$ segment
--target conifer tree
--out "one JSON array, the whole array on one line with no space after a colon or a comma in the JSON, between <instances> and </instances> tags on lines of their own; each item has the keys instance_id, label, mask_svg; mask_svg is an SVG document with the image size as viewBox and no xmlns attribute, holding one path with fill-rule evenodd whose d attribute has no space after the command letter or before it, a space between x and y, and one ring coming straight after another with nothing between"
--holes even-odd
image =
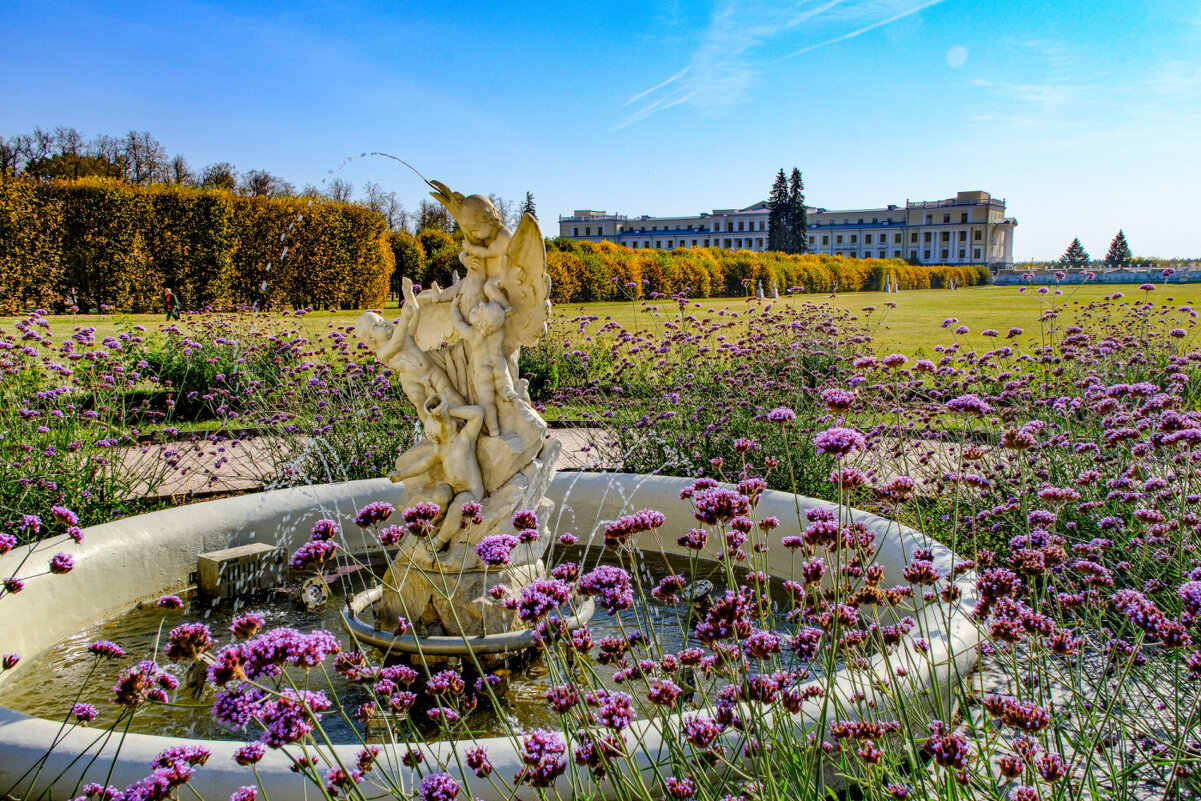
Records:
<instances>
[{"instance_id":1,"label":"conifer tree","mask_svg":"<svg viewBox=\"0 0 1201 801\"><path fill-rule=\"evenodd\" d=\"M774 251L786 251L788 247L789 229L789 187L788 180L783 169L781 167L774 181L768 203L769 212L768 223L768 238L767 249Z\"/></svg>"},{"instance_id":2,"label":"conifer tree","mask_svg":"<svg viewBox=\"0 0 1201 801\"><path fill-rule=\"evenodd\" d=\"M1129 247L1123 231L1119 230L1117 234L1112 240L1104 262L1107 267L1114 268L1125 266L1129 266L1133 259L1132 253Z\"/></svg>"},{"instance_id":3,"label":"conifer tree","mask_svg":"<svg viewBox=\"0 0 1201 801\"><path fill-rule=\"evenodd\" d=\"M805 208L802 175L798 168L794 167L791 174L789 187L787 227L788 231L787 242L785 249L787 253L803 253L808 250L807 223L807 212Z\"/></svg>"},{"instance_id":4,"label":"conifer tree","mask_svg":"<svg viewBox=\"0 0 1201 801\"><path fill-rule=\"evenodd\" d=\"M527 213L537 219L536 209L533 197L532 192L528 191L526 193L525 199L520 210L519 219L523 217Z\"/></svg>"},{"instance_id":5,"label":"conifer tree","mask_svg":"<svg viewBox=\"0 0 1201 801\"><path fill-rule=\"evenodd\" d=\"M1059 260L1059 265L1067 267L1083 267L1087 266L1090 260L1090 256L1084 249L1082 244L1078 238L1074 238L1068 248Z\"/></svg>"}]
</instances>

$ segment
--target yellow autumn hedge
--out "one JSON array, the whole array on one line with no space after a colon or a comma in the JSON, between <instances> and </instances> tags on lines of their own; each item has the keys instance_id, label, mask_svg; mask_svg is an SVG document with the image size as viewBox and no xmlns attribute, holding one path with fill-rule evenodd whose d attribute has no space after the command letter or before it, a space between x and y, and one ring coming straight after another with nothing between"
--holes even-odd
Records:
<instances>
[{"instance_id":1,"label":"yellow autumn hedge","mask_svg":"<svg viewBox=\"0 0 1201 801\"><path fill-rule=\"evenodd\" d=\"M395 261L386 224L380 215L355 205L300 198L241 197L222 190L160 185L144 187L110 179L42 182L0 177L0 311L11 313L36 306L59 309L73 300L85 311L105 307L136 312L159 310L163 285L175 287L187 307L242 303L307 306L380 307L386 302Z\"/></svg>"},{"instance_id":2,"label":"yellow autumn hedge","mask_svg":"<svg viewBox=\"0 0 1201 801\"><path fill-rule=\"evenodd\" d=\"M681 248L672 251L628 248L609 242L591 243L562 238L548 242L548 270L552 279L552 297L558 302L609 301L625 297L629 291L673 294L685 290L690 297L726 297L746 294L748 279L752 290L760 279L767 294L774 284L782 294L792 286L809 293L872 291L883 289L890 274L902 290L946 287L953 278L962 287L988 283L988 270L982 266L914 265L899 259L861 259L821 254L790 255L778 252L729 251L717 248ZM636 289L625 288L632 283Z\"/></svg>"}]
</instances>

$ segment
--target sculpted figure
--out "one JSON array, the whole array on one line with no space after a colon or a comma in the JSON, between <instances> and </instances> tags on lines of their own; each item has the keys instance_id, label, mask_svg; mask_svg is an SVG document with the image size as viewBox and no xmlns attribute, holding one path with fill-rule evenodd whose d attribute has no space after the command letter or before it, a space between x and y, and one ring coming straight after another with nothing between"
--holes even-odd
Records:
<instances>
[{"instance_id":1,"label":"sculpted figure","mask_svg":"<svg viewBox=\"0 0 1201 801\"><path fill-rule=\"evenodd\" d=\"M485 409L485 427L490 435L496 435L500 433L496 400L498 394L507 401L515 401L518 396L509 369L509 363L503 353L503 325L506 311L495 301L488 300L470 309L470 322L465 320L457 305L452 307L452 316L457 331L467 343L469 350L468 360L472 374L477 402Z\"/></svg>"},{"instance_id":2,"label":"sculpted figure","mask_svg":"<svg viewBox=\"0 0 1201 801\"><path fill-rule=\"evenodd\" d=\"M530 401L527 382L517 380L520 347L534 345L545 334L550 311L550 285L543 242L536 220L527 213L514 232L507 229L492 202L480 195L464 196L435 181L431 194L451 212L464 232L460 257L465 275L444 290L435 285L417 294L407 278L402 285L404 303L393 325L374 313L363 314L355 328L358 337L395 371L395 376L423 423L419 441L400 456L389 478L404 483L404 504L432 501L443 510L429 539L408 537L385 577L378 615L382 627L389 628L401 617L435 630L480 633L524 625L488 590L499 581L508 581L514 591L546 574L542 559L551 539L544 523L537 538L524 540L511 554L510 576L486 571L473 546L494 533L516 533L511 522L517 509L535 510L544 521L553 506L545 498L560 447ZM462 526L464 503L479 504L478 517L467 529Z\"/></svg>"}]
</instances>

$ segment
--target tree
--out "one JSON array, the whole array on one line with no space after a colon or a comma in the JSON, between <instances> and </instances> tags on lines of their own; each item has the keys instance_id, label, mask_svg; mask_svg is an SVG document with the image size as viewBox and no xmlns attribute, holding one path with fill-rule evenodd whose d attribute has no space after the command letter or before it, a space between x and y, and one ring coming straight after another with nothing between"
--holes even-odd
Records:
<instances>
[{"instance_id":1,"label":"tree","mask_svg":"<svg viewBox=\"0 0 1201 801\"><path fill-rule=\"evenodd\" d=\"M398 198L395 192L386 192L377 184L369 181L364 187L363 198L360 202L361 205L383 216L392 232L406 230L408 214L403 204Z\"/></svg>"},{"instance_id":2,"label":"tree","mask_svg":"<svg viewBox=\"0 0 1201 801\"><path fill-rule=\"evenodd\" d=\"M223 189L233 192L238 186L238 174L234 165L227 162L219 162L205 167L201 176L201 185L205 188L216 188Z\"/></svg>"},{"instance_id":3,"label":"tree","mask_svg":"<svg viewBox=\"0 0 1201 801\"><path fill-rule=\"evenodd\" d=\"M85 156L74 153L58 153L52 156L44 157L29 162L24 169L29 176L44 179L66 179L70 180L88 177L118 178L122 176L122 168L102 157Z\"/></svg>"},{"instance_id":4,"label":"tree","mask_svg":"<svg viewBox=\"0 0 1201 801\"><path fill-rule=\"evenodd\" d=\"M506 200L494 193L489 193L488 198L496 208L500 215L503 224L511 229L515 228L520 219L520 214L515 212L515 204L511 201Z\"/></svg>"},{"instance_id":5,"label":"tree","mask_svg":"<svg viewBox=\"0 0 1201 801\"><path fill-rule=\"evenodd\" d=\"M532 192L526 191L525 199L519 213L519 218L528 213L537 220L536 208Z\"/></svg>"},{"instance_id":6,"label":"tree","mask_svg":"<svg viewBox=\"0 0 1201 801\"><path fill-rule=\"evenodd\" d=\"M292 195L295 193L295 187L286 181L264 170L250 170L241 177L240 184L240 190L241 194L252 197L276 197Z\"/></svg>"},{"instance_id":7,"label":"tree","mask_svg":"<svg viewBox=\"0 0 1201 801\"><path fill-rule=\"evenodd\" d=\"M167 178L168 161L165 148L147 132L131 131L125 137L121 163L125 171L125 177L133 183L144 184Z\"/></svg>"},{"instance_id":8,"label":"tree","mask_svg":"<svg viewBox=\"0 0 1201 801\"><path fill-rule=\"evenodd\" d=\"M1088 265L1090 260L1090 256L1084 249L1082 244L1078 238L1074 238L1068 248L1059 260L1059 264L1066 267L1084 267Z\"/></svg>"},{"instance_id":9,"label":"tree","mask_svg":"<svg viewBox=\"0 0 1201 801\"><path fill-rule=\"evenodd\" d=\"M186 157L182 154L178 154L172 158L168 168L169 182L178 185L186 185L193 186L197 184L197 177L191 169Z\"/></svg>"},{"instance_id":10,"label":"tree","mask_svg":"<svg viewBox=\"0 0 1201 801\"><path fill-rule=\"evenodd\" d=\"M768 238L767 249L775 251L786 251L788 243L788 217L789 189L788 180L782 167L774 180L768 203L769 212L768 223Z\"/></svg>"},{"instance_id":11,"label":"tree","mask_svg":"<svg viewBox=\"0 0 1201 801\"><path fill-rule=\"evenodd\" d=\"M349 203L353 197L353 184L339 178L335 178L327 182L325 193L326 197L336 202Z\"/></svg>"},{"instance_id":12,"label":"tree","mask_svg":"<svg viewBox=\"0 0 1201 801\"><path fill-rule=\"evenodd\" d=\"M420 204L415 223L415 227L418 232L433 228L448 234L453 233L456 223L448 211L440 204L423 199ZM433 255L427 247L427 256Z\"/></svg>"},{"instance_id":13,"label":"tree","mask_svg":"<svg viewBox=\"0 0 1201 801\"><path fill-rule=\"evenodd\" d=\"M417 283L421 283L424 279L426 268L426 257L424 248L421 241L406 231L399 231L391 234L389 239L395 261L395 266L391 280L391 294L397 297L401 295L402 279L406 277Z\"/></svg>"},{"instance_id":14,"label":"tree","mask_svg":"<svg viewBox=\"0 0 1201 801\"><path fill-rule=\"evenodd\" d=\"M1133 260L1133 256L1122 229L1117 234L1112 240L1104 262L1107 267L1114 268L1129 266Z\"/></svg>"},{"instance_id":15,"label":"tree","mask_svg":"<svg viewBox=\"0 0 1201 801\"><path fill-rule=\"evenodd\" d=\"M808 250L807 223L807 212L805 208L802 175L798 168L794 167L791 174L788 194L787 235L785 251L789 253L803 253Z\"/></svg>"}]
</instances>

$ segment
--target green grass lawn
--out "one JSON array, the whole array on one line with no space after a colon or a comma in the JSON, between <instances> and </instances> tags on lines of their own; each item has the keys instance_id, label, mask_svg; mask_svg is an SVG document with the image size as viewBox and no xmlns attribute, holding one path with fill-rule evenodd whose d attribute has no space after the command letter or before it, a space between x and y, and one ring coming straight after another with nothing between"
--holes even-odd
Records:
<instances>
[{"instance_id":1,"label":"green grass lawn","mask_svg":"<svg viewBox=\"0 0 1201 801\"><path fill-rule=\"evenodd\" d=\"M888 294L876 292L828 295L799 295L761 303L792 304L822 304L853 311L873 328L878 353L899 351L910 355L929 354L933 346L958 339L964 346L983 349L995 346L996 341L980 336L980 331L993 327L1002 333L1014 325L1035 334L1042 311L1052 304L1064 310L1064 318L1070 319L1072 308L1096 301L1115 292L1123 292L1126 302L1143 300L1146 294L1133 285L1067 287L1062 296L1040 295L1032 288L1020 293L1017 287L986 286L956 290L923 290ZM660 330L664 321L678 319L678 309L673 302L562 304L553 308L557 334L577 337L577 326L570 321L582 314L600 318L585 330L593 333L609 319L629 329ZM165 324L162 314L134 315L63 315L50 318L55 338L60 340L78 326L97 327L99 338L117 333L130 325L139 324L154 332ZM334 326L352 324L359 311L319 311L302 316L300 324L309 335L319 336ZM1201 283L1170 285L1148 294L1152 302L1174 305L1201 304ZM691 302L687 311L700 319L718 319L716 311L737 312L758 301L743 299L710 299ZM958 338L940 325L948 316L971 328L971 333ZM10 330L15 318L0 318L0 328ZM866 306L876 307L869 315L860 311ZM889 301L897 303L895 310L884 306Z\"/></svg>"}]
</instances>

